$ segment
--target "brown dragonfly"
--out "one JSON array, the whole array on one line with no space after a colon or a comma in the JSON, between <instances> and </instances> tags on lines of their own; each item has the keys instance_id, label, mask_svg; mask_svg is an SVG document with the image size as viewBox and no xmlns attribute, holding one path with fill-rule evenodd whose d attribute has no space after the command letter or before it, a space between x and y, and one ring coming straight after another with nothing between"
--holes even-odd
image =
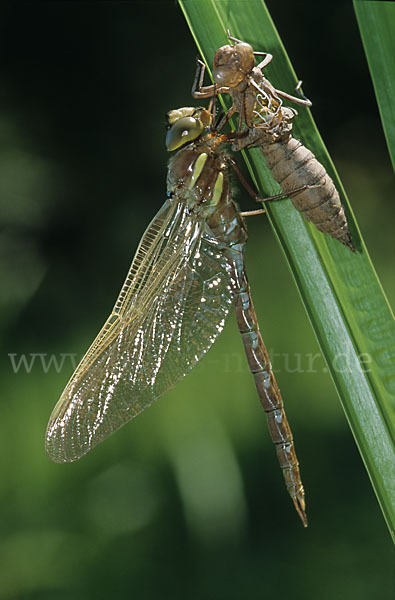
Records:
<instances>
[{"instance_id":1,"label":"brown dragonfly","mask_svg":"<svg viewBox=\"0 0 395 600\"><path fill-rule=\"evenodd\" d=\"M267 53L254 51L251 45L231 36L228 31L228 38L231 44L220 47L215 53L213 61L213 75L214 85L203 86L205 64L198 60L198 67L192 91L193 96L198 99L212 97L218 94L230 94L233 104L226 116L227 120L235 113L239 114L238 132L241 132L243 121L247 127L243 136L239 136L233 146L234 151L246 148L259 147L276 181L282 186L283 196L288 196L297 210L301 212L306 220L312 222L321 232L329 234L355 252L345 213L338 192L324 167L303 144L292 136L293 119L297 114L296 110L283 106L283 99L308 107L312 104L304 96L296 97L275 88L263 74L263 70L271 61L273 56ZM255 55L265 56L257 66Z\"/></svg>"},{"instance_id":2,"label":"brown dragonfly","mask_svg":"<svg viewBox=\"0 0 395 600\"><path fill-rule=\"evenodd\" d=\"M230 169L236 165L229 155L219 151L221 144L230 141L232 134L220 134L211 127L212 114L203 108L186 108L169 112L168 150L179 150L170 161L168 171L168 198L145 232L118 298L111 314L69 381L50 418L46 434L46 449L53 462L67 462L77 460L153 403L190 371L212 346L224 327L226 318L233 306L249 363L261 402L266 413L270 432L284 476L287 488L303 524L307 527L304 494L291 431L284 410L282 400L259 328L244 264L244 254L247 232L243 217L232 199Z\"/></svg>"}]
</instances>

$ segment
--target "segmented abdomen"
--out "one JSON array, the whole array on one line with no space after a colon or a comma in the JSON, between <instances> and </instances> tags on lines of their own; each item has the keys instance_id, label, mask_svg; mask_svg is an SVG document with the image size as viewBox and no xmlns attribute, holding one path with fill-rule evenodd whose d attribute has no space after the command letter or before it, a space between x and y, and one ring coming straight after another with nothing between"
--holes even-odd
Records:
<instances>
[{"instance_id":1,"label":"segmented abdomen","mask_svg":"<svg viewBox=\"0 0 395 600\"><path fill-rule=\"evenodd\" d=\"M290 197L295 208L301 212L307 221L311 221L321 232L328 234L355 251L344 210L341 204L340 198L332 180L323 166L307 148L297 139L291 137L286 141L268 144L263 144L260 148L275 179L281 186L282 190L285 194L305 185L316 186L302 191Z\"/></svg>"},{"instance_id":2,"label":"segmented abdomen","mask_svg":"<svg viewBox=\"0 0 395 600\"><path fill-rule=\"evenodd\" d=\"M280 391L277 385L268 354L260 331L257 317L252 300L247 276L245 270L242 250L237 252L234 245L232 249L225 249L224 252L228 259L228 264L231 287L233 292L237 323L241 334L249 366L254 378L256 387L261 403L265 411L271 437L276 449L279 462L282 469L287 489L294 503L296 509L304 525L308 526L305 511L304 491L301 478L291 430L286 416ZM239 248L245 244L238 244Z\"/></svg>"}]
</instances>

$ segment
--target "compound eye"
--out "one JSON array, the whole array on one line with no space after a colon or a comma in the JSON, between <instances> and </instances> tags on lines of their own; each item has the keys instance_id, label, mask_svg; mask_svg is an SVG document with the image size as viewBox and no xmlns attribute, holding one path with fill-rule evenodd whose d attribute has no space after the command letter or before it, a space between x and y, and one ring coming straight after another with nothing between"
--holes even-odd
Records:
<instances>
[{"instance_id":1,"label":"compound eye","mask_svg":"<svg viewBox=\"0 0 395 600\"><path fill-rule=\"evenodd\" d=\"M169 129L166 136L166 146L168 151L174 151L187 143L193 141L199 137L203 130L204 126L200 119L197 119L193 117L184 117L177 120Z\"/></svg>"}]
</instances>

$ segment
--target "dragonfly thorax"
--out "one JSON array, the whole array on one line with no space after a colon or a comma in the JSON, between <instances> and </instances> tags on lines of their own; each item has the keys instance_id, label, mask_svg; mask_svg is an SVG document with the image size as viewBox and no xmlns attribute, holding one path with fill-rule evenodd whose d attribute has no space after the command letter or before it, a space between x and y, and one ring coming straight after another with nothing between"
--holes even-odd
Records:
<instances>
[{"instance_id":1,"label":"dragonfly thorax","mask_svg":"<svg viewBox=\"0 0 395 600\"><path fill-rule=\"evenodd\" d=\"M232 193L227 154L216 152L210 145L211 138L207 135L207 139L188 146L178 152L170 161L168 172L168 193L175 201L187 204L191 210L200 215L206 220L216 239L228 246L243 243L247 240L247 232L242 218L232 198Z\"/></svg>"},{"instance_id":2,"label":"dragonfly thorax","mask_svg":"<svg viewBox=\"0 0 395 600\"><path fill-rule=\"evenodd\" d=\"M201 206L205 208L213 208L230 201L230 185L228 167L225 156L212 151L209 145L201 144L191 144L179 151L171 160L169 164L167 184L168 183L168 194L193 206Z\"/></svg>"}]
</instances>

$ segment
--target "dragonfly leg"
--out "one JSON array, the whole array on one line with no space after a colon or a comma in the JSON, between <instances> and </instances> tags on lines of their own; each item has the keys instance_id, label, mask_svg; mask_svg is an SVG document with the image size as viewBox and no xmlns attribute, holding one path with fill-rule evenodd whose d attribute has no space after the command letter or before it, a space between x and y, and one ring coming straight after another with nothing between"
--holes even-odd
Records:
<instances>
[{"instance_id":1,"label":"dragonfly leg","mask_svg":"<svg viewBox=\"0 0 395 600\"><path fill-rule=\"evenodd\" d=\"M206 98L210 98L217 95L221 93L228 93L230 88L226 87L218 87L214 84L207 86L203 86L203 82L206 66L204 62L197 58L197 67L193 84L192 89L192 95L195 99Z\"/></svg>"},{"instance_id":2,"label":"dragonfly leg","mask_svg":"<svg viewBox=\"0 0 395 600\"><path fill-rule=\"evenodd\" d=\"M290 197L299 194L308 189L312 189L320 187L324 184L321 183L315 184L306 184L297 188L271 196L265 198L261 198L249 184L244 177L234 159L228 156L228 161L243 186L255 201L261 203L286 197ZM224 140L228 141L236 136L239 137L237 133L232 133L230 134L224 134ZM253 210L246 213L242 213L243 216L249 216L253 214L260 214L260 212L256 213Z\"/></svg>"},{"instance_id":3,"label":"dragonfly leg","mask_svg":"<svg viewBox=\"0 0 395 600\"><path fill-rule=\"evenodd\" d=\"M261 52L255 52L254 50L253 54L258 56L262 56L266 57L257 65L257 68L261 70L261 71L270 63L274 56L269 53Z\"/></svg>"},{"instance_id":4,"label":"dragonfly leg","mask_svg":"<svg viewBox=\"0 0 395 600\"><path fill-rule=\"evenodd\" d=\"M214 88L215 92L214 94L210 99L209 105L207 110L211 113L211 123L213 124L215 120L216 114L216 101L217 97L216 92L216 86L214 83ZM216 130L216 128L212 125L211 124L211 129Z\"/></svg>"},{"instance_id":5,"label":"dragonfly leg","mask_svg":"<svg viewBox=\"0 0 395 600\"><path fill-rule=\"evenodd\" d=\"M215 128L217 132L220 132L226 124L236 111L236 109L235 105L232 105L232 106L223 116L216 127Z\"/></svg>"},{"instance_id":6,"label":"dragonfly leg","mask_svg":"<svg viewBox=\"0 0 395 600\"><path fill-rule=\"evenodd\" d=\"M299 80L297 84L295 89L299 96L306 102L306 106L312 106L312 102L305 96L301 90L302 82L302 80Z\"/></svg>"},{"instance_id":7,"label":"dragonfly leg","mask_svg":"<svg viewBox=\"0 0 395 600\"><path fill-rule=\"evenodd\" d=\"M230 31L231 30L227 29L227 36L229 41L232 41L238 43L243 43L243 41L239 39L232 36L231 37Z\"/></svg>"},{"instance_id":8,"label":"dragonfly leg","mask_svg":"<svg viewBox=\"0 0 395 600\"><path fill-rule=\"evenodd\" d=\"M263 209L259 209L248 211L239 212L242 217L254 216L266 213L266 210L262 208Z\"/></svg>"},{"instance_id":9,"label":"dragonfly leg","mask_svg":"<svg viewBox=\"0 0 395 600\"><path fill-rule=\"evenodd\" d=\"M300 88L302 84L302 81L299 81L296 87L296 91L298 92L300 96L298 97L293 96L287 93L277 89L276 88L276 92L279 96L292 102L303 106L310 107L312 106L312 102L307 98L300 92Z\"/></svg>"},{"instance_id":10,"label":"dragonfly leg","mask_svg":"<svg viewBox=\"0 0 395 600\"><path fill-rule=\"evenodd\" d=\"M270 196L265 198L261 198L249 184L244 177L239 168L236 162L231 158L229 158L229 163L232 168L243 186L252 198L257 202L261 203L286 197L290 197L298 194L308 189L316 188L321 186L323 184L307 185L307 184L293 190L285 192L282 192L276 195ZM249 211L248 213L244 213L243 216L249 216L253 214L262 214L259 212ZM229 134L229 136L233 136L235 134ZM226 139L229 139L228 135Z\"/></svg>"},{"instance_id":11,"label":"dragonfly leg","mask_svg":"<svg viewBox=\"0 0 395 600\"><path fill-rule=\"evenodd\" d=\"M265 201L261 199L260 199L258 194L256 192L249 184L244 177L236 162L230 157L228 159L230 165L236 174L239 180L243 186L249 194L255 201L260 202Z\"/></svg>"},{"instance_id":12,"label":"dragonfly leg","mask_svg":"<svg viewBox=\"0 0 395 600\"><path fill-rule=\"evenodd\" d=\"M264 198L257 197L256 200L259 202L265 202L282 198L287 197L291 197L299 194L308 189L312 189L320 187L324 184L320 183L318 184L314 184L312 185L306 184L298 188L284 192L279 193L279 194Z\"/></svg>"}]
</instances>

